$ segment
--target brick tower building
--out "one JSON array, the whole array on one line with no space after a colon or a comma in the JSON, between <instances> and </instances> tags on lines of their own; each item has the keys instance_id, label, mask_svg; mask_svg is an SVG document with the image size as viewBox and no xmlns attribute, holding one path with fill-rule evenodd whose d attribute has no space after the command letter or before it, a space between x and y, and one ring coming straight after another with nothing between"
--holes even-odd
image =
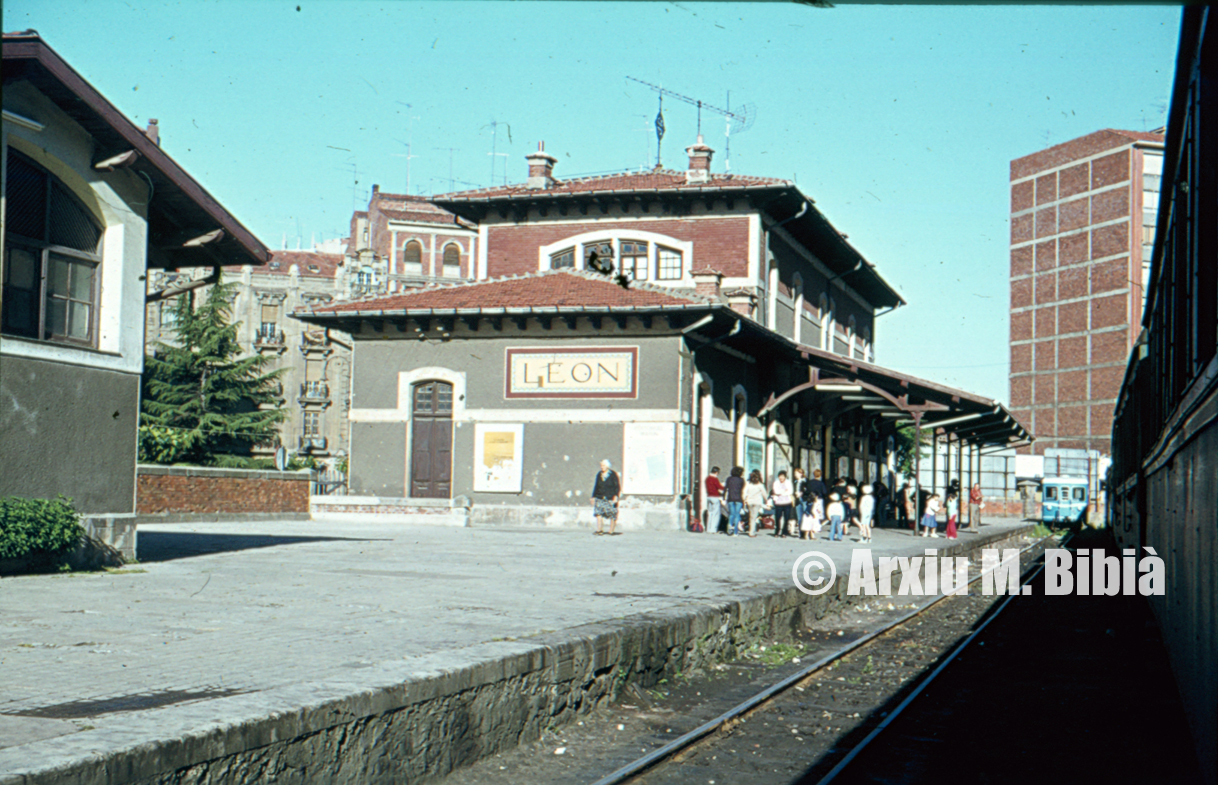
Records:
<instances>
[{"instance_id":1,"label":"brick tower building","mask_svg":"<svg viewBox=\"0 0 1218 785\"><path fill-rule=\"evenodd\" d=\"M1164 139L1163 134L1106 129L1011 161L1010 340L1011 344L1010 401L1012 412L1035 437L1034 451L1041 455L1048 448L1087 449L1109 455L1112 414L1130 349L1138 336L1155 223Z\"/></svg>"}]
</instances>

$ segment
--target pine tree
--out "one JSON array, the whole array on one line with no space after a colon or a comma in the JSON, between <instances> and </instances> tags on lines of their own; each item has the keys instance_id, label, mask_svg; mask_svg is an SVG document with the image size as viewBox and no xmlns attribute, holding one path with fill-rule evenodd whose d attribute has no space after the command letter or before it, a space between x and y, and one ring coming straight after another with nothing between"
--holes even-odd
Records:
<instances>
[{"instance_id":1,"label":"pine tree","mask_svg":"<svg viewBox=\"0 0 1218 785\"><path fill-rule=\"evenodd\" d=\"M235 285L219 283L210 288L203 303L195 308L190 295L180 295L175 305L177 345L157 342L154 353L146 357L141 418L141 447L146 459L168 462L215 463L220 455L247 453L254 444L272 441L278 436L277 426L286 415L279 407L266 409L259 406L279 403L275 383L283 370L265 371L271 358L259 355L243 357L237 334L238 323L228 323L231 312L229 302Z\"/></svg>"}]
</instances>

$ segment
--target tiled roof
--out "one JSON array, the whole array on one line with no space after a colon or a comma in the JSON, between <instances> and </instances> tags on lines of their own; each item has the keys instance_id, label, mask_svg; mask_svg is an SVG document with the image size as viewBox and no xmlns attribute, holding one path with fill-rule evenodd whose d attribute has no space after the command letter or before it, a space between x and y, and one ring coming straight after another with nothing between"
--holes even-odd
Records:
<instances>
[{"instance_id":1,"label":"tiled roof","mask_svg":"<svg viewBox=\"0 0 1218 785\"><path fill-rule=\"evenodd\" d=\"M264 267L256 268L258 272L281 275L288 275L292 265L297 265L299 273L302 277L315 277L334 278L338 267L343 263L343 256L338 254L330 254L302 251L273 251L270 263Z\"/></svg>"},{"instance_id":2,"label":"tiled roof","mask_svg":"<svg viewBox=\"0 0 1218 785\"><path fill-rule=\"evenodd\" d=\"M458 223L457 218L454 214L438 209L434 211L405 211L389 209L381 209L380 213L391 220L449 225Z\"/></svg>"},{"instance_id":3,"label":"tiled roof","mask_svg":"<svg viewBox=\"0 0 1218 785\"><path fill-rule=\"evenodd\" d=\"M653 170L639 173L621 173L568 180L558 180L545 189L531 189L521 184L450 193L433 197L437 202L452 201L482 200L520 196L536 196L604 192L639 191L698 191L712 189L734 189L752 187L795 187L792 182L784 179L727 174L713 174L707 183L686 184L686 172L674 170Z\"/></svg>"},{"instance_id":4,"label":"tiled roof","mask_svg":"<svg viewBox=\"0 0 1218 785\"><path fill-rule=\"evenodd\" d=\"M690 291L681 292L647 284L634 284L625 289L613 280L594 273L560 270L453 285L437 285L382 297L340 303L312 310L315 314L393 311L463 310L529 308L597 309L708 306L713 302Z\"/></svg>"}]
</instances>

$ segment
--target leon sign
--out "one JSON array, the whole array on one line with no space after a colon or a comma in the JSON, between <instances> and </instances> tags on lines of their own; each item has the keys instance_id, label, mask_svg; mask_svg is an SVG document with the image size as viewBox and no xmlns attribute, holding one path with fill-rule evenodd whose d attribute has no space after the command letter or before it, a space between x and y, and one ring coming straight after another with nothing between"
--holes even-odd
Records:
<instances>
[{"instance_id":1,"label":"leon sign","mask_svg":"<svg viewBox=\"0 0 1218 785\"><path fill-rule=\"evenodd\" d=\"M506 398L591 398L616 399L637 397L638 347L601 347L584 349L516 348L506 350Z\"/></svg>"}]
</instances>

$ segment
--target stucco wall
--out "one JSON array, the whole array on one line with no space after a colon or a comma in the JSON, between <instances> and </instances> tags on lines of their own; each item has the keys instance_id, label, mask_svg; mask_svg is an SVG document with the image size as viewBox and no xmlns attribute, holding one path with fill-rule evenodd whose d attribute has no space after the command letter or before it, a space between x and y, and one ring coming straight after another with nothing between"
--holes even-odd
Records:
<instances>
[{"instance_id":1,"label":"stucco wall","mask_svg":"<svg viewBox=\"0 0 1218 785\"><path fill-rule=\"evenodd\" d=\"M139 385L138 375L4 355L0 375L0 494L34 498L52 498L61 493L72 498L78 511L91 515L134 514L136 437Z\"/></svg>"}]
</instances>

